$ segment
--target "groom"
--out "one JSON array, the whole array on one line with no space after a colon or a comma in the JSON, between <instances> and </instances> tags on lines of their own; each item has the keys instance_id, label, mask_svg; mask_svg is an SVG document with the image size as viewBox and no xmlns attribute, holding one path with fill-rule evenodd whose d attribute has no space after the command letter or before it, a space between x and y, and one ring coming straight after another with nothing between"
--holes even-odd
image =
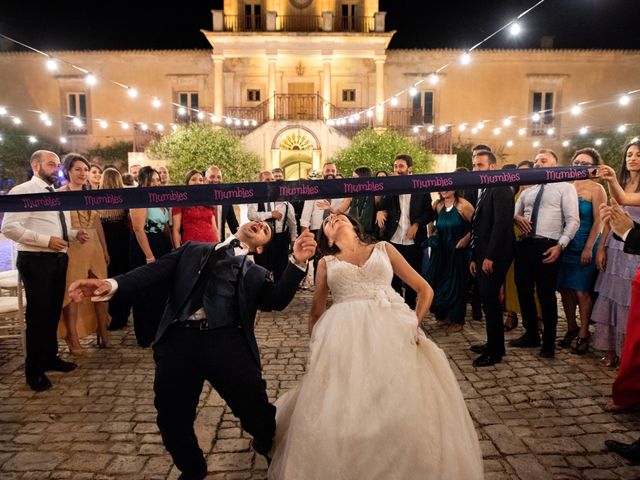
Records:
<instances>
[{"instance_id":1,"label":"groom","mask_svg":"<svg viewBox=\"0 0 640 480\"><path fill-rule=\"evenodd\" d=\"M72 283L68 289L75 302L91 296L93 301L104 301L115 295L134 295L138 290L154 285L168 284L169 296L154 342L154 356L156 371L154 386L157 421L165 446L181 472L180 480L204 479L207 474L207 465L193 428L200 393L206 379L240 419L242 428L253 436L253 448L265 457L270 450L275 433L275 407L269 403L266 391L266 382L262 379L259 353L253 329L257 310L267 311L284 309L292 299L300 282L306 276L307 260L314 256L316 243L312 234L306 231L296 239L289 264L276 284L265 269L247 260L246 254L260 253L274 234L267 223L254 221L242 225L235 235L218 244L190 242L153 262L110 280L88 279Z\"/></svg>"}]
</instances>

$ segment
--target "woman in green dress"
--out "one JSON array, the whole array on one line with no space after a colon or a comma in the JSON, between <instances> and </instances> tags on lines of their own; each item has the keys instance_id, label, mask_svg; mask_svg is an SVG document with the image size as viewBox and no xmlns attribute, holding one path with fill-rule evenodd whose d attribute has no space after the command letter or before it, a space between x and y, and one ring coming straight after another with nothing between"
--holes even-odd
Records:
<instances>
[{"instance_id":1,"label":"woman in green dress","mask_svg":"<svg viewBox=\"0 0 640 480\"><path fill-rule=\"evenodd\" d=\"M472 205L454 191L440 192L441 198L436 205L437 218L436 223L436 234L430 237L431 255L429 267L426 276L427 282L431 285L435 292L431 310L439 321L449 320L448 333L454 333L462 331L465 322L466 302L466 289L468 284L471 253L469 246L471 226L471 222L474 210Z\"/></svg>"}]
</instances>

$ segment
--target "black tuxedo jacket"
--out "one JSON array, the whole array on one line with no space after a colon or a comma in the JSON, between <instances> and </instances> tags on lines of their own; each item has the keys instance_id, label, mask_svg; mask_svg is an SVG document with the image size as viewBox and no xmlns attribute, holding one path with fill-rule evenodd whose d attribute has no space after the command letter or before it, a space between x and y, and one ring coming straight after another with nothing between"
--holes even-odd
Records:
<instances>
[{"instance_id":1,"label":"black tuxedo jacket","mask_svg":"<svg viewBox=\"0 0 640 480\"><path fill-rule=\"evenodd\" d=\"M228 204L221 206L221 216L222 218L220 224L222 227L221 232L219 232L221 241L225 241L225 221L229 228L232 234L236 233L239 227L239 224L236 217L234 210L233 205Z\"/></svg>"},{"instance_id":2,"label":"black tuxedo jacket","mask_svg":"<svg viewBox=\"0 0 640 480\"><path fill-rule=\"evenodd\" d=\"M201 271L207 263L209 256L215 253L215 243L188 242L181 247L151 263L114 278L118 284L117 295L132 295L141 289L166 284L169 292L164 312L153 343L159 343L169 326L180 313L195 286ZM301 280L305 277L306 273L290 263L276 284L270 279L267 270L247 260L246 256L235 256L231 265L231 274L237 277L236 290L240 316L239 320L256 362L260 367L260 360L258 348L254 333L254 323L257 310L267 311L284 309L291 301ZM205 302L205 313L208 318L214 318L219 312L206 310L209 303ZM157 301L164 302L165 299L158 298Z\"/></svg>"},{"instance_id":3,"label":"black tuxedo jacket","mask_svg":"<svg viewBox=\"0 0 640 480\"><path fill-rule=\"evenodd\" d=\"M628 234L626 239L624 243L624 253L638 255L640 255L640 224L634 222L634 226ZM621 240L617 235L613 235L620 240Z\"/></svg>"},{"instance_id":4,"label":"black tuxedo jacket","mask_svg":"<svg viewBox=\"0 0 640 480\"><path fill-rule=\"evenodd\" d=\"M435 213L431 204L431 198L429 194L411 194L410 203L409 218L411 224L417 223L419 227L414 240L415 244L418 245L427 238L426 225L435 219ZM399 224L401 213L399 196L395 195L383 197L378 210L385 210L387 214L383 236L384 240L390 241L397 229Z\"/></svg>"},{"instance_id":5,"label":"black tuxedo jacket","mask_svg":"<svg viewBox=\"0 0 640 480\"><path fill-rule=\"evenodd\" d=\"M502 265L511 263L513 258L515 243L514 225L513 221L515 205L513 191L507 186L486 188L483 196L478 200L472 223L473 247L473 257L476 262L481 262L486 258Z\"/></svg>"}]
</instances>

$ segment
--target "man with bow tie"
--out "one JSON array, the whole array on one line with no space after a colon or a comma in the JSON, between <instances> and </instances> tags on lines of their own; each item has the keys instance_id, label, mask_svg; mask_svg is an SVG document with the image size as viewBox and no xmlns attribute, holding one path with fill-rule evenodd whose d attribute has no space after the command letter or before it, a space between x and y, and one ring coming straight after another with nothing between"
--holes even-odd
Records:
<instances>
[{"instance_id":1,"label":"man with bow tie","mask_svg":"<svg viewBox=\"0 0 640 480\"><path fill-rule=\"evenodd\" d=\"M262 379L259 352L254 333L254 323L257 310L267 311L284 309L292 299L301 280L305 277L308 259L315 255L316 241L310 232L303 233L296 239L289 264L278 281L274 284L266 270L247 259L247 254L260 253L274 235L267 222L253 221L241 226L235 235L218 244L189 242L152 263L111 279L90 279L74 282L68 289L75 302L91 296L94 301L106 301L116 294L132 295L139 289L164 283L169 284L169 296L153 345L156 370L154 386L158 425L165 445L176 465L182 472L181 479L201 479L206 477L207 466L193 428L199 398L204 380L208 380L240 420L242 428L253 436L253 448L265 457L270 450L275 432L275 407L269 403L266 391L266 382Z\"/></svg>"}]
</instances>

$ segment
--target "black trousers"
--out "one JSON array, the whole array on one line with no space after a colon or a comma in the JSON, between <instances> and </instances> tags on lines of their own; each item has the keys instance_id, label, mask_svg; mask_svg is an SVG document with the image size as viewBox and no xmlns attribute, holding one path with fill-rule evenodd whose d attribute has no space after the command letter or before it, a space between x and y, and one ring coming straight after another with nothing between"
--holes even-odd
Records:
<instances>
[{"instance_id":1,"label":"black trousers","mask_svg":"<svg viewBox=\"0 0 640 480\"><path fill-rule=\"evenodd\" d=\"M126 217L122 221L114 222L103 219L102 222L106 244L110 260L107 270L108 277L111 278L129 271L129 245L130 231ZM126 325L131 311L131 303L130 299L122 295L117 295L109 301L108 311L111 318L111 327L121 327Z\"/></svg>"},{"instance_id":2,"label":"black trousers","mask_svg":"<svg viewBox=\"0 0 640 480\"><path fill-rule=\"evenodd\" d=\"M64 296L68 258L67 253L29 252L18 252L16 264L24 285L27 303L25 316L26 324L26 354L25 371L27 375L41 373L49 362L56 358L58 354L57 332Z\"/></svg>"},{"instance_id":3,"label":"black trousers","mask_svg":"<svg viewBox=\"0 0 640 480\"><path fill-rule=\"evenodd\" d=\"M500 300L500 290L505 280L510 263L498 262L494 262L493 271L491 274L484 273L482 269L482 263L485 256L479 255L476 259L476 275L480 299L485 316L486 321L487 347L487 353L495 357L501 357L505 354L503 316L502 306Z\"/></svg>"},{"instance_id":4,"label":"black trousers","mask_svg":"<svg viewBox=\"0 0 640 480\"><path fill-rule=\"evenodd\" d=\"M561 258L550 264L543 264L543 253L551 247L557 245L556 241L541 239L525 239L517 243L515 263L515 277L524 326L526 331L525 335L531 339L539 339L537 324L537 315L534 295L536 290L540 301L544 326L543 343L543 348L554 350L558 317L556 292L557 278L561 262Z\"/></svg>"},{"instance_id":5,"label":"black trousers","mask_svg":"<svg viewBox=\"0 0 640 480\"><path fill-rule=\"evenodd\" d=\"M275 433L275 407L269 403L266 391L266 383L262 378L260 369L253 356L243 332L240 328L232 327L204 331L184 328L176 325L170 328L159 342L153 346L156 369L154 388L157 422L165 446L171 455L177 468L189 476L199 472L206 463L196 437L193 426L200 394L206 379L226 402L240 422L243 429L254 437L254 449L263 455L269 453Z\"/></svg>"},{"instance_id":6,"label":"black trousers","mask_svg":"<svg viewBox=\"0 0 640 480\"><path fill-rule=\"evenodd\" d=\"M414 270L420 273L422 256L422 250L418 244L410 245L403 245L392 243L392 244L406 260ZM414 290L407 285L405 285L405 290L404 295L405 303L411 308L415 310L417 294ZM402 289L404 282L398 277L394 275L392 282L392 288L402 295Z\"/></svg>"}]
</instances>

